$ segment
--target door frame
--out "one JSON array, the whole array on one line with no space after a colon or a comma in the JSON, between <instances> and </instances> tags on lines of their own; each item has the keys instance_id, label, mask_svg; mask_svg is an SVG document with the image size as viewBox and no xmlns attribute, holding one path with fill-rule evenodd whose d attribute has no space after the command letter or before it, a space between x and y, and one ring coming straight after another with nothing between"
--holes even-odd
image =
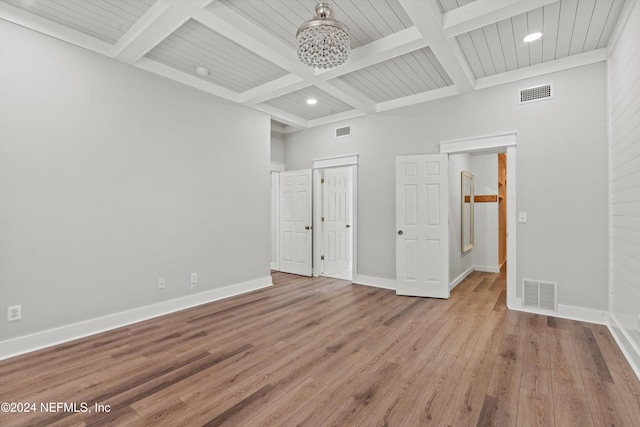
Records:
<instances>
[{"instance_id":1,"label":"door frame","mask_svg":"<svg viewBox=\"0 0 640 427\"><path fill-rule=\"evenodd\" d=\"M351 185L352 195L351 200L352 224L352 243L351 247L352 275L351 282L356 277L357 273L357 181L357 173L359 161L359 154L348 155L316 159L312 160L312 192L313 202L312 206L313 232L313 252L312 275L316 277L322 275L321 266L321 259L322 229L321 225L322 207L321 170L329 168L338 168L351 167L352 174Z\"/></svg>"},{"instance_id":2,"label":"door frame","mask_svg":"<svg viewBox=\"0 0 640 427\"><path fill-rule=\"evenodd\" d=\"M271 230L270 259L275 250L276 260L271 259L270 266L271 270L279 270L280 250L280 241L279 237L280 227L280 200L279 195L280 191L279 184L279 173L285 171L285 165L281 163L271 162L270 174L271 176Z\"/></svg>"},{"instance_id":3,"label":"door frame","mask_svg":"<svg viewBox=\"0 0 640 427\"><path fill-rule=\"evenodd\" d=\"M507 309L521 308L517 304L517 242L516 238L517 224L516 193L517 182L516 168L517 164L516 153L517 143L516 139L517 131L507 133L439 142L440 153L453 154L463 153L482 152L494 153L505 152L507 156L507 169L506 173L507 187L507 265L506 299Z\"/></svg>"}]
</instances>

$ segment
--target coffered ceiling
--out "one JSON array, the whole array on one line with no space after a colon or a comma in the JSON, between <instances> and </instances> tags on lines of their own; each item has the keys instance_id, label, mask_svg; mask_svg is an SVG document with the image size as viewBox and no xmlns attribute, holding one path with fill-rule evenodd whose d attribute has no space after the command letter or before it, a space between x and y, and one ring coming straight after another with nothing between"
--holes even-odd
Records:
<instances>
[{"instance_id":1,"label":"coffered ceiling","mask_svg":"<svg viewBox=\"0 0 640 427\"><path fill-rule=\"evenodd\" d=\"M313 17L316 1L309 0L0 0L0 18L79 46L221 97L268 113L283 131L292 131L432 100L604 60L607 56L607 47L617 21L624 15L625 0L334 0L330 2L337 18L350 28L352 55L346 64L330 70L315 70L300 63L296 55L295 33L300 24ZM543 37L532 43L523 43L523 36L535 31L544 32ZM210 74L202 76L196 72L196 67L206 67ZM314 106L305 103L311 96L319 101Z\"/></svg>"}]
</instances>

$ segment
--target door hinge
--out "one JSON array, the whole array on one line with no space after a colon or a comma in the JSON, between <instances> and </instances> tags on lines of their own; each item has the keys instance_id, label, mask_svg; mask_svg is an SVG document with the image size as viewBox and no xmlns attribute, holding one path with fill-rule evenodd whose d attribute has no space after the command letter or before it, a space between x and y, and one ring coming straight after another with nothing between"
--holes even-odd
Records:
<instances>
[{"instance_id":1,"label":"door hinge","mask_svg":"<svg viewBox=\"0 0 640 427\"><path fill-rule=\"evenodd\" d=\"M323 177L321 180L321 184L324 184L325 180Z\"/></svg>"},{"instance_id":2,"label":"door hinge","mask_svg":"<svg viewBox=\"0 0 640 427\"><path fill-rule=\"evenodd\" d=\"M321 257L321 260L324 260L325 258L323 254Z\"/></svg>"}]
</instances>

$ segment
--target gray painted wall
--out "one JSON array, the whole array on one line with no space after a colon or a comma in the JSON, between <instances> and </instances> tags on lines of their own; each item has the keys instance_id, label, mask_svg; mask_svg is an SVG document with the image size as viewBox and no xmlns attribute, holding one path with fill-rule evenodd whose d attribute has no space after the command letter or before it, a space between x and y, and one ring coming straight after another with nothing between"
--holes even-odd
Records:
<instances>
[{"instance_id":1,"label":"gray painted wall","mask_svg":"<svg viewBox=\"0 0 640 427\"><path fill-rule=\"evenodd\" d=\"M600 63L436 101L285 135L287 169L309 168L313 159L355 153L360 155L358 174L358 274L395 279L395 241L394 160L397 155L438 152L438 141L498 134L517 131L517 209L528 213L528 224L518 224L518 286L522 277L559 282L558 303L599 310L607 310L608 254L608 196L606 64ZM519 89L547 83L554 84L554 99L522 105L517 103ZM351 124L353 135L347 138L333 138L334 128Z\"/></svg>"},{"instance_id":2,"label":"gray painted wall","mask_svg":"<svg viewBox=\"0 0 640 427\"><path fill-rule=\"evenodd\" d=\"M284 134L275 131L271 131L271 162L285 164L285 138Z\"/></svg>"},{"instance_id":3,"label":"gray painted wall","mask_svg":"<svg viewBox=\"0 0 640 427\"><path fill-rule=\"evenodd\" d=\"M0 340L4 340L208 290L269 276L270 118L265 114L227 102L129 66L8 23L0 22L0 293ZM6 323L6 306L22 304L23 321ZM189 273L198 272L197 289L190 290ZM158 290L158 277L166 277L166 289Z\"/></svg>"},{"instance_id":4,"label":"gray painted wall","mask_svg":"<svg viewBox=\"0 0 640 427\"><path fill-rule=\"evenodd\" d=\"M498 202L482 202L474 204L475 216L475 228L474 265L482 269L497 269L498 267ZM498 195L498 158L496 153L489 154L473 155L471 162L471 170L474 175L475 195Z\"/></svg>"},{"instance_id":5,"label":"gray painted wall","mask_svg":"<svg viewBox=\"0 0 640 427\"><path fill-rule=\"evenodd\" d=\"M471 155L467 153L453 154L449 156L449 263L449 282L452 283L474 266L474 257L476 253L476 247L462 253L462 214L461 209L462 199L461 184L462 186L461 172L466 171L472 173L472 162Z\"/></svg>"}]
</instances>

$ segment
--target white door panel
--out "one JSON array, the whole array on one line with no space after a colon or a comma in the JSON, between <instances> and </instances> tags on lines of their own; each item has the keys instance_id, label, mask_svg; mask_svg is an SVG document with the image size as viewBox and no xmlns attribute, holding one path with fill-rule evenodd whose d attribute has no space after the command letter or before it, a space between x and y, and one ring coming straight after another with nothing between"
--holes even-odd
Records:
<instances>
[{"instance_id":1,"label":"white door panel","mask_svg":"<svg viewBox=\"0 0 640 427\"><path fill-rule=\"evenodd\" d=\"M280 256L280 271L307 276L311 276L311 249L312 245L311 220L311 170L302 170L298 171L280 172L280 199L281 203L280 210L280 231L281 235Z\"/></svg>"},{"instance_id":2,"label":"white door panel","mask_svg":"<svg viewBox=\"0 0 640 427\"><path fill-rule=\"evenodd\" d=\"M448 159L446 154L402 156L396 157L396 268L397 294L443 298L449 298L448 243Z\"/></svg>"},{"instance_id":3,"label":"white door panel","mask_svg":"<svg viewBox=\"0 0 640 427\"><path fill-rule=\"evenodd\" d=\"M349 242L350 229L349 218L350 193L349 171L344 169L326 169L324 173L323 196L323 252L324 258L323 273L328 275L345 272L349 269L349 255L350 251Z\"/></svg>"}]
</instances>

